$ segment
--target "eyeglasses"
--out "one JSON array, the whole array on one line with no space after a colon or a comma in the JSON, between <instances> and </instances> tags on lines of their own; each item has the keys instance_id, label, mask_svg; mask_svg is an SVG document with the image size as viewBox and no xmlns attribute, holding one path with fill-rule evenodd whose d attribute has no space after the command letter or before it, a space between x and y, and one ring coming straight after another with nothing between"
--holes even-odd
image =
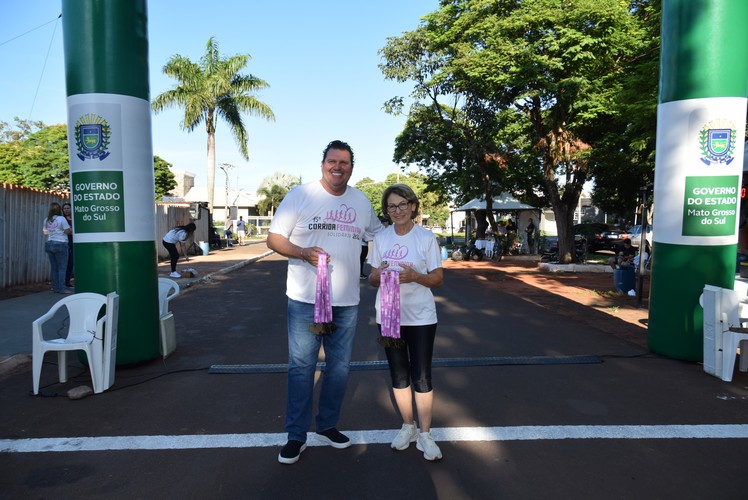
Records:
<instances>
[{"instance_id":1,"label":"eyeglasses","mask_svg":"<svg viewBox=\"0 0 748 500\"><path fill-rule=\"evenodd\" d=\"M411 202L404 201L396 205L392 204L387 205L387 208L386 206L388 212L393 213L399 210L400 211L405 211L408 207L410 203Z\"/></svg>"}]
</instances>

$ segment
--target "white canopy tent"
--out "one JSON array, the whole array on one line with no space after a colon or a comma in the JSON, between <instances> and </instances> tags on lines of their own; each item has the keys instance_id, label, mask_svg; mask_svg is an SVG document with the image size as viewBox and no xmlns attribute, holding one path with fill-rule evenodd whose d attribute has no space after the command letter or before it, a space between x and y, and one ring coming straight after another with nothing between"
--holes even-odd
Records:
<instances>
[{"instance_id":1,"label":"white canopy tent","mask_svg":"<svg viewBox=\"0 0 748 500\"><path fill-rule=\"evenodd\" d=\"M496 196L492 199L492 212L502 214L510 214L514 216L515 222L519 231L529 223L529 218L534 217L536 222L539 223L542 212L539 208L520 202L509 193L505 192L500 195ZM451 210L450 217L451 219L454 212L471 212L475 210L487 210L487 201L483 198L476 198L457 208ZM466 237L468 240L472 228L471 219L468 215L465 219L466 223ZM454 226L452 223L452 235L454 238Z\"/></svg>"},{"instance_id":2,"label":"white canopy tent","mask_svg":"<svg viewBox=\"0 0 748 500\"><path fill-rule=\"evenodd\" d=\"M492 210L495 212L517 212L523 210L538 210L537 208L519 201L508 193L505 192L498 196L495 196L492 201ZM483 198L475 198L464 205L451 211L460 211L483 210L487 210L487 201Z\"/></svg>"}]
</instances>

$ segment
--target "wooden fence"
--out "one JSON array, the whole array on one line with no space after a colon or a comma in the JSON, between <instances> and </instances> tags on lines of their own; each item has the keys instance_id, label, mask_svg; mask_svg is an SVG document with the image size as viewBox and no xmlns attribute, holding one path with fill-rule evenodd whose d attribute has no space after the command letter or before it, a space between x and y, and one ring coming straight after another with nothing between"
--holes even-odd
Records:
<instances>
[{"instance_id":1,"label":"wooden fence","mask_svg":"<svg viewBox=\"0 0 748 500\"><path fill-rule=\"evenodd\" d=\"M46 238L42 234L43 222L48 213L50 203L57 202L61 204L68 201L67 196L3 183L0 187L0 288L43 282L50 280L50 265L45 249ZM154 240L159 258L169 255L160 243L167 231L176 225L183 225L193 221L197 227L194 237L194 241L209 241L209 219L207 209L201 206L199 219L192 221L189 203L156 203L154 208L156 219Z\"/></svg>"},{"instance_id":2,"label":"wooden fence","mask_svg":"<svg viewBox=\"0 0 748 500\"><path fill-rule=\"evenodd\" d=\"M48 214L50 203L57 202L61 204L68 201L67 196L13 185L3 184L0 190L0 287L34 283L49 280L50 266L45 249L46 239L43 234L43 222Z\"/></svg>"}]
</instances>

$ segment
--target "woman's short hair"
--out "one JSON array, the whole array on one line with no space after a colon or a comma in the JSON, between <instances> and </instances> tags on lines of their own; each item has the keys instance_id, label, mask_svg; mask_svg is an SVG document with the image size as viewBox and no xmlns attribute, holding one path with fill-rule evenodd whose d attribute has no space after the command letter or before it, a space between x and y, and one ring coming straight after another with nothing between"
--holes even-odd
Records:
<instances>
[{"instance_id":1,"label":"woman's short hair","mask_svg":"<svg viewBox=\"0 0 748 500\"><path fill-rule=\"evenodd\" d=\"M386 188L382 196L382 201L381 210L384 215L388 215L387 206L389 196L393 193L403 198L409 202L414 204L415 206L412 211L410 217L412 219L419 215L420 202L417 196L410 186L403 184L394 184Z\"/></svg>"}]
</instances>

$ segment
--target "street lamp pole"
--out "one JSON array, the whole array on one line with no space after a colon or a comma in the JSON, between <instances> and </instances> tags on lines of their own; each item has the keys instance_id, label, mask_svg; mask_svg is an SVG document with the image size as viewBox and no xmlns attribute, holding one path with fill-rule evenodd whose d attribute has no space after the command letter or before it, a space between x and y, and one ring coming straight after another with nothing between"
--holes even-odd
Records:
<instances>
[{"instance_id":1,"label":"street lamp pole","mask_svg":"<svg viewBox=\"0 0 748 500\"><path fill-rule=\"evenodd\" d=\"M228 171L234 167L234 165L226 163L223 163L218 166L224 172L225 176L225 202L224 209L225 207L224 220L228 219L228 205L229 183L229 175Z\"/></svg>"}]
</instances>

